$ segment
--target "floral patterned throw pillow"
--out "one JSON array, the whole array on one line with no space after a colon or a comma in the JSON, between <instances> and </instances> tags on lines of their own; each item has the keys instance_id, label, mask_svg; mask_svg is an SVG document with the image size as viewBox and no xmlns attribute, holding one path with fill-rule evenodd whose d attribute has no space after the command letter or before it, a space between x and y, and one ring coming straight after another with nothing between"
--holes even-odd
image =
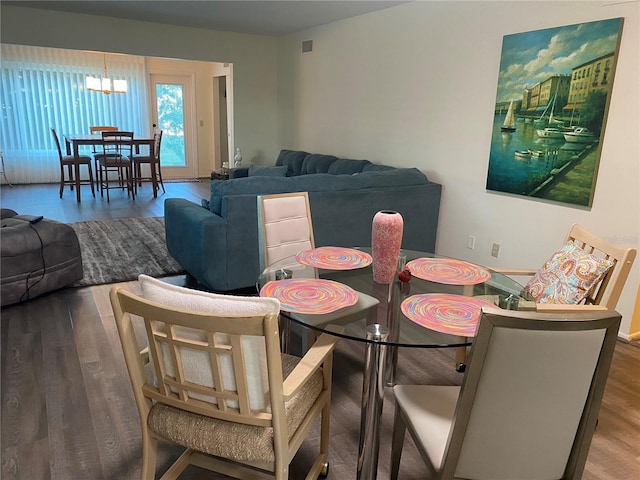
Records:
<instances>
[{"instance_id":1,"label":"floral patterned throw pillow","mask_svg":"<svg viewBox=\"0 0 640 480\"><path fill-rule=\"evenodd\" d=\"M615 263L611 260L607 260L585 252L572 243L567 243L557 250L528 283L524 288L534 299L538 303L573 304L578 304L584 299L589 291Z\"/></svg>"}]
</instances>

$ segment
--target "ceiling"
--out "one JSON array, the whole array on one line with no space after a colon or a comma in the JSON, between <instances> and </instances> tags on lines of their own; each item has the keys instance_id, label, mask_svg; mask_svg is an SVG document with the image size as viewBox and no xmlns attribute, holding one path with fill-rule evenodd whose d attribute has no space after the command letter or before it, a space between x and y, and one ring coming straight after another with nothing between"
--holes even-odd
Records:
<instances>
[{"instance_id":1,"label":"ceiling","mask_svg":"<svg viewBox=\"0 0 640 480\"><path fill-rule=\"evenodd\" d=\"M408 0L284 0L269 0L255 1L251 0L195 1L157 1L153 0L135 1L13 1L3 0L2 4L112 17L166 24L259 35L279 36L398 5L407 2Z\"/></svg>"}]
</instances>

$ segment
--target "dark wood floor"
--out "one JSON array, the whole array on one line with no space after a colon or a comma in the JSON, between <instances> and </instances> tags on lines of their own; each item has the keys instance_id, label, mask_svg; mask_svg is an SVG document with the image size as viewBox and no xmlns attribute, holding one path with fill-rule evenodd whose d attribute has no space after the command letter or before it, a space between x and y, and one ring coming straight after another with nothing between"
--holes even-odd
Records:
<instances>
[{"instance_id":1,"label":"dark wood floor","mask_svg":"<svg viewBox=\"0 0 640 480\"><path fill-rule=\"evenodd\" d=\"M114 190L110 191L110 203L97 192L95 198L91 196L91 192L88 186L81 187L81 202L77 203L75 192L66 188L62 199L59 198L59 186L51 184L2 186L0 190L0 203L3 208L10 208L22 214L42 215L46 218L68 223L89 220L105 220L119 218L130 218L164 216L164 199L172 197L185 198L199 204L202 198L209 199L210 183L208 179L186 182L165 182L166 194L161 191L157 198L154 198L150 184L144 184L139 189L135 201L131 200L124 191Z\"/></svg>"},{"instance_id":2,"label":"dark wood floor","mask_svg":"<svg viewBox=\"0 0 640 480\"><path fill-rule=\"evenodd\" d=\"M109 285L87 288L65 289L1 311L1 421L0 452L3 478L31 480L48 479L137 479L140 473L140 434L139 423L107 295ZM620 341L617 346L597 428L589 455L584 480L634 480L640 477L640 348ZM125 199L93 200L83 191L83 203L77 206L74 196L67 191L63 200L58 199L57 186L2 187L2 207L70 222L86 220L163 215L163 199L174 195L197 201L208 194L208 180L201 183L166 183L167 193L155 200L142 194L134 203ZM360 344L342 341L336 351L331 426L330 479L339 480L355 478L359 422L363 350ZM399 357L398 382L406 383L458 384L462 376L453 370L453 351L424 351L403 348ZM386 391L379 470L381 480L388 477L389 442L393 407L391 392ZM407 440L401 468L401 479L406 480L424 479L426 472L413 446ZM292 463L290 479L301 479L317 446L315 432ZM181 479L220 479L224 477L190 467ZM158 464L165 467L179 452L163 444ZM181 276L170 280L176 284L186 281ZM126 286L135 290L135 281Z\"/></svg>"}]
</instances>

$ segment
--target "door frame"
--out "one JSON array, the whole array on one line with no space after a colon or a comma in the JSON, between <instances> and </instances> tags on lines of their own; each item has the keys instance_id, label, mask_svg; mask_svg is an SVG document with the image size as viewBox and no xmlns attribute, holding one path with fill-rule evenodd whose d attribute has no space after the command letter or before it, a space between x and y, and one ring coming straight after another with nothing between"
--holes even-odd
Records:
<instances>
[{"instance_id":1,"label":"door frame","mask_svg":"<svg viewBox=\"0 0 640 480\"><path fill-rule=\"evenodd\" d=\"M187 74L183 74L173 71L151 70L148 73L149 91L149 105L151 124L158 124L156 94L155 83L176 84L183 85L184 138L185 146L185 167L172 167L162 166L163 178L198 178L197 132L196 103L195 99L196 95L195 74L191 73Z\"/></svg>"},{"instance_id":2,"label":"door frame","mask_svg":"<svg viewBox=\"0 0 640 480\"><path fill-rule=\"evenodd\" d=\"M214 62L214 70L212 80L214 119L214 168L220 170L224 160L228 161L232 167L235 153L234 101L233 63L226 63ZM220 103L220 98L218 94L218 88L224 81L226 92L226 126L221 125L222 119L220 113L221 108ZM224 131L227 137L227 150L226 154L220 150L222 147L221 136Z\"/></svg>"}]
</instances>

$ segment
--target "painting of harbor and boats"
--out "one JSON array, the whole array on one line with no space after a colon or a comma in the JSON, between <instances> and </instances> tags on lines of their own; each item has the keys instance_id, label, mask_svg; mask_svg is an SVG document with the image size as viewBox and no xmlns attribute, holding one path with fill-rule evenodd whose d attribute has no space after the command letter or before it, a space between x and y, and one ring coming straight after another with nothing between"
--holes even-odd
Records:
<instances>
[{"instance_id":1,"label":"painting of harbor and boats","mask_svg":"<svg viewBox=\"0 0 640 480\"><path fill-rule=\"evenodd\" d=\"M617 18L503 36L503 41L493 125L486 190L513 194L588 207L592 206L608 107L612 90L623 20Z\"/></svg>"}]
</instances>

